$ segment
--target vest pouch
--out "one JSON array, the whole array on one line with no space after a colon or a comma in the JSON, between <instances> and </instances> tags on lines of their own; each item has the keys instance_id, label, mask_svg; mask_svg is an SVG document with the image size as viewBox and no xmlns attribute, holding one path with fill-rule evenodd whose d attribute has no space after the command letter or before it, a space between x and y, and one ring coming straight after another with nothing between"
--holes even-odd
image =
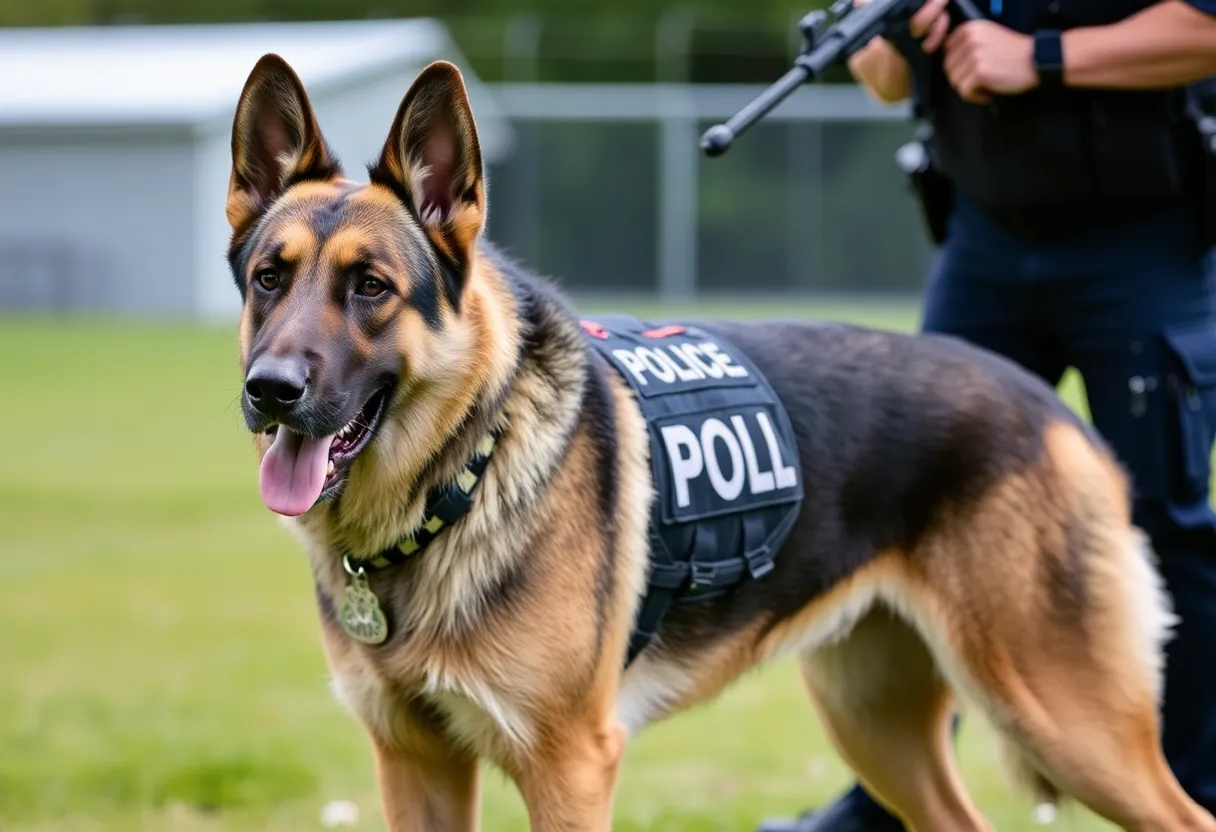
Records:
<instances>
[{"instance_id":1,"label":"vest pouch","mask_svg":"<svg viewBox=\"0 0 1216 832\"><path fill-rule=\"evenodd\" d=\"M1197 322L1175 325L1166 329L1162 335L1174 360L1166 377L1166 389L1172 412L1171 433L1176 430L1177 450L1165 455L1170 463L1176 463L1171 490L1172 499L1183 503L1206 500L1210 483L1213 445L1216 441L1216 318L1207 318Z\"/></svg>"},{"instance_id":2,"label":"vest pouch","mask_svg":"<svg viewBox=\"0 0 1216 832\"><path fill-rule=\"evenodd\" d=\"M1089 114L1089 158L1096 180L1096 198L1102 204L1118 210L1123 207L1145 211L1177 201L1185 195L1189 163L1184 149L1186 124L1182 121L1181 114L1171 115L1169 97L1160 93L1121 92L1117 93L1094 93L1086 103Z\"/></svg>"},{"instance_id":3,"label":"vest pouch","mask_svg":"<svg viewBox=\"0 0 1216 832\"><path fill-rule=\"evenodd\" d=\"M1067 99L1031 95L997 101L992 127L1004 144L1003 152L1011 161L1007 168L997 159L992 164L1001 168L1009 208L1018 212L1038 211L1050 206L1072 206L1086 204L1094 198L1096 184L1091 168L1083 162L1088 154L1086 122Z\"/></svg>"},{"instance_id":4,"label":"vest pouch","mask_svg":"<svg viewBox=\"0 0 1216 832\"><path fill-rule=\"evenodd\" d=\"M1031 95L1003 98L988 106L968 104L949 88L936 94L933 117L936 127L934 138L935 157L961 193L998 219L1012 220L1018 215L1030 216L1050 206L1087 204L1094 198L1095 182L1087 159L1087 131L1084 120L1066 100Z\"/></svg>"}]
</instances>

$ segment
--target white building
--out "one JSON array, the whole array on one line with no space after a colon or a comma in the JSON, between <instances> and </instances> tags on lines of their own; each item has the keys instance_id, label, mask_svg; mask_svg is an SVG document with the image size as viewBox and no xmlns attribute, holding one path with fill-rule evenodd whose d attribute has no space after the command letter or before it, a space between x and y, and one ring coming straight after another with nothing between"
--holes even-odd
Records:
<instances>
[{"instance_id":1,"label":"white building","mask_svg":"<svg viewBox=\"0 0 1216 832\"><path fill-rule=\"evenodd\" d=\"M503 158L510 144L509 127L440 24L429 19L209 26L144 26L0 30L0 308L85 309L115 312L226 318L240 307L224 257L229 233L223 211L230 168L230 130L236 102L248 73L262 53L278 52L297 70L310 94L324 133L351 176L358 178L379 152L400 101L419 71L434 59L452 60L465 73L487 163Z\"/></svg>"}]
</instances>

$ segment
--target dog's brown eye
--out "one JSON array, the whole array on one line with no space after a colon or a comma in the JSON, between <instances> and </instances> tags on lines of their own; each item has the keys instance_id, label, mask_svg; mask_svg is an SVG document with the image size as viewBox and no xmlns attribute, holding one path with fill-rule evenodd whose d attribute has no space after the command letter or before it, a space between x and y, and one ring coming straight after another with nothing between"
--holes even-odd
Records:
<instances>
[{"instance_id":1,"label":"dog's brown eye","mask_svg":"<svg viewBox=\"0 0 1216 832\"><path fill-rule=\"evenodd\" d=\"M274 270L264 270L257 273L255 277L256 282L266 291L274 291L280 286L280 277Z\"/></svg>"},{"instance_id":2,"label":"dog's brown eye","mask_svg":"<svg viewBox=\"0 0 1216 832\"><path fill-rule=\"evenodd\" d=\"M375 297L381 294L386 290L386 286L382 281L369 277L364 277L359 280L358 289L359 294L368 297Z\"/></svg>"}]
</instances>

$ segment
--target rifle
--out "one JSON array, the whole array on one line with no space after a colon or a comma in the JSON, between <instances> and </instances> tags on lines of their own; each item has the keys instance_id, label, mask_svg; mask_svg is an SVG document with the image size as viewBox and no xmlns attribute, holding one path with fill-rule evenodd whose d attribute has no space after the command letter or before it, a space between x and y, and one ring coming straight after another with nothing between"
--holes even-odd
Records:
<instances>
[{"instance_id":1,"label":"rifle","mask_svg":"<svg viewBox=\"0 0 1216 832\"><path fill-rule=\"evenodd\" d=\"M908 52L908 21L925 0L873 0L855 8L852 0L836 0L828 11L816 10L809 13L798 24L805 43L790 70L726 122L709 128L702 137L700 145L707 156L716 157L726 152L737 137L762 118L804 83L819 78L830 67L849 58L877 35L883 35L895 41L901 52ZM984 19L971 0L951 0L949 8L954 22Z\"/></svg>"}]
</instances>

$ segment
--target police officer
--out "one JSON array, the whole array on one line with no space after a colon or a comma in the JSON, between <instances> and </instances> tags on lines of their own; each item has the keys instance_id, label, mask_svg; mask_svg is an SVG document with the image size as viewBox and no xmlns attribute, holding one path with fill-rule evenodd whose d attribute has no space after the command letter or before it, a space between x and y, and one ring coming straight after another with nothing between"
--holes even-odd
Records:
<instances>
[{"instance_id":1,"label":"police officer","mask_svg":"<svg viewBox=\"0 0 1216 832\"><path fill-rule=\"evenodd\" d=\"M927 0L908 27L921 48L901 51L877 37L849 61L854 76L880 99L891 102L913 97L933 132L931 160L951 194L938 258L927 281L923 330L959 336L1014 360L1055 385L1069 366L1081 372L1094 424L1118 453L1134 480L1134 520L1150 535L1180 622L1168 647L1163 716L1164 752L1186 792L1216 814L1216 539L1216 517L1208 501L1212 451L1216 427L1216 269L1209 249L1215 242L1216 167L1186 109L1185 85L1216 72L1216 0L983 0L986 19L951 26L946 0ZM858 785L817 815L761 824L760 832L894 832L904 827Z\"/></svg>"}]
</instances>

